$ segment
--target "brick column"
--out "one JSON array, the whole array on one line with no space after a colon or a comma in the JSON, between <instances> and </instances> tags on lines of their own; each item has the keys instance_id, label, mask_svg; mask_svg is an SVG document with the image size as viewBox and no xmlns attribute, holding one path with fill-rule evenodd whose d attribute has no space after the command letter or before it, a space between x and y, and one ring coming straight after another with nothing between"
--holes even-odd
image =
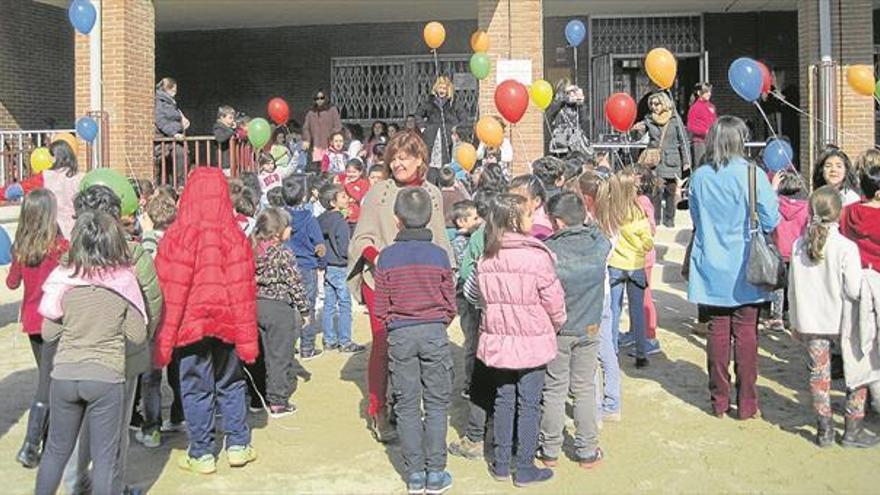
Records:
<instances>
[{"instance_id":1,"label":"brick column","mask_svg":"<svg viewBox=\"0 0 880 495\"><path fill-rule=\"evenodd\" d=\"M125 175L153 179L152 141L153 137L153 112L155 77L155 12L153 0L102 0L102 34L103 110L109 114L109 158L103 165L116 169ZM89 37L76 33L75 38L75 51L76 65L75 84L76 114L77 118L89 111L101 110L90 108L89 85Z\"/></svg>"},{"instance_id":2,"label":"brick column","mask_svg":"<svg viewBox=\"0 0 880 495\"><path fill-rule=\"evenodd\" d=\"M480 115L498 115L494 102L494 93L496 85L496 67L499 59L530 59L532 63L532 80L543 79L543 9L542 0L478 0L478 18L479 28L486 31L490 38L491 47L488 53L492 66L489 76L480 83ZM530 103L526 114L512 131L509 125L507 135L514 149L514 159L513 168L514 174L526 173L530 162L542 156L544 149L544 128L543 113Z\"/></svg>"},{"instance_id":3,"label":"brick column","mask_svg":"<svg viewBox=\"0 0 880 495\"><path fill-rule=\"evenodd\" d=\"M831 56L836 65L834 70L836 87L835 96L837 112L837 142L853 160L866 149L871 147L875 140L874 99L856 94L849 86L846 79L846 72L850 65L864 64L873 65L873 2L869 0L831 0L832 47ZM819 12L817 0L801 0L798 5L801 107L817 117L819 105L815 97L818 80L810 68L820 63L819 42ZM810 132L811 122L806 116L802 121L801 144L801 170L806 174L812 174L813 163L817 157L812 148L819 135Z\"/></svg>"}]
</instances>

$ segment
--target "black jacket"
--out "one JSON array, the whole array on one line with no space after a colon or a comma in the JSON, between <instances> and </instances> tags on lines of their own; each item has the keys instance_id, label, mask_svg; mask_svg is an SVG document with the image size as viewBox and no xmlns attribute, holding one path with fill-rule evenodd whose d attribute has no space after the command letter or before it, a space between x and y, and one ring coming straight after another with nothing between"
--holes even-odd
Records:
<instances>
[{"instance_id":1,"label":"black jacket","mask_svg":"<svg viewBox=\"0 0 880 495\"><path fill-rule=\"evenodd\" d=\"M213 133L221 153L221 157L220 159L222 168L227 170L230 166L230 140L235 133L235 129L230 128L218 121L214 123Z\"/></svg>"},{"instance_id":2,"label":"black jacket","mask_svg":"<svg viewBox=\"0 0 880 495\"><path fill-rule=\"evenodd\" d=\"M154 114L154 118L155 128L158 136L163 137L171 137L184 132L182 121L182 115L175 100L169 95L161 90L157 90L155 97Z\"/></svg>"},{"instance_id":3,"label":"black jacket","mask_svg":"<svg viewBox=\"0 0 880 495\"><path fill-rule=\"evenodd\" d=\"M342 267L348 266L348 253L350 237L350 226L341 213L337 210L333 210L322 213L318 218L318 222L327 248L325 259L327 266Z\"/></svg>"},{"instance_id":4,"label":"black jacket","mask_svg":"<svg viewBox=\"0 0 880 495\"><path fill-rule=\"evenodd\" d=\"M451 135L452 127L469 122L467 116L463 109L453 100L443 99L442 111L437 99L432 95L419 106L415 114L424 128L422 136L424 141L427 146L430 159L435 140L439 134L443 132L442 150L443 154L443 164L451 162Z\"/></svg>"}]
</instances>

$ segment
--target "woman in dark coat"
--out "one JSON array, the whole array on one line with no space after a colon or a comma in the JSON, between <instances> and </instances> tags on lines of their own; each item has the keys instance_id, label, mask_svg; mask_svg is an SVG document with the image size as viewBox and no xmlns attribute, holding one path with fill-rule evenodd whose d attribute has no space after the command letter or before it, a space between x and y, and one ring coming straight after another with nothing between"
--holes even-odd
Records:
<instances>
[{"instance_id":1,"label":"woman in dark coat","mask_svg":"<svg viewBox=\"0 0 880 495\"><path fill-rule=\"evenodd\" d=\"M175 99L177 92L177 84L174 79L167 77L159 81L156 88L154 111L154 120L156 136L161 138L166 137L176 139L174 143L166 143L163 150L163 145L155 145L154 154L159 172L159 180L162 180L163 171L166 175L166 182L172 182L172 173L176 172L176 180L181 185L185 177L185 156L183 144L184 134L191 124L180 110ZM164 171L162 169L162 162L163 154L165 161Z\"/></svg>"},{"instance_id":2,"label":"woman in dark coat","mask_svg":"<svg viewBox=\"0 0 880 495\"><path fill-rule=\"evenodd\" d=\"M585 129L588 122L588 113L583 90L566 79L561 79L556 86L555 98L545 112L552 129L549 150L552 155L567 155L572 152L578 151L587 155L592 155Z\"/></svg>"},{"instance_id":3,"label":"woman in dark coat","mask_svg":"<svg viewBox=\"0 0 880 495\"><path fill-rule=\"evenodd\" d=\"M451 131L454 126L467 122L467 117L463 109L455 103L453 82L446 76L439 76L433 85L431 94L428 99L421 104L416 112L416 117L424 129L422 137L429 150L429 167L439 167L451 162Z\"/></svg>"}]
</instances>

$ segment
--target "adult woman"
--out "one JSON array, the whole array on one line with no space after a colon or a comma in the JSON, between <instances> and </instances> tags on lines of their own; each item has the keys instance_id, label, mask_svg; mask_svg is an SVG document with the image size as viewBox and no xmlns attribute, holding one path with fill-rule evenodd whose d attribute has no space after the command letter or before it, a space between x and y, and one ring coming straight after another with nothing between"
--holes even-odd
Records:
<instances>
[{"instance_id":1,"label":"adult woman","mask_svg":"<svg viewBox=\"0 0 880 495\"><path fill-rule=\"evenodd\" d=\"M712 85L706 82L702 82L695 85L687 118L687 128L691 135L693 146L693 163L698 167L701 163L706 150L705 139L708 132L711 127L717 119L716 110L714 104L710 102L712 95Z\"/></svg>"},{"instance_id":2,"label":"adult woman","mask_svg":"<svg viewBox=\"0 0 880 495\"><path fill-rule=\"evenodd\" d=\"M556 83L555 98L546 111L547 118L551 123L550 153L556 155L566 155L571 152L577 151L590 155L589 145L584 128L588 122L587 107L582 89L572 83L566 77Z\"/></svg>"},{"instance_id":3,"label":"adult woman","mask_svg":"<svg viewBox=\"0 0 880 495\"><path fill-rule=\"evenodd\" d=\"M154 112L156 135L160 137L173 137L177 142L165 146L157 145L154 149L154 155L160 168L163 157L165 161L164 169L159 170L160 177L164 173L169 182L172 178L172 173L176 173L176 179L179 184L183 183L185 171L184 167L185 155L183 145L184 134L190 126L190 122L181 111L175 99L178 91L177 82L169 76L159 81L156 88Z\"/></svg>"},{"instance_id":4,"label":"adult woman","mask_svg":"<svg viewBox=\"0 0 880 495\"><path fill-rule=\"evenodd\" d=\"M814 168L813 177L813 186L814 190L829 184L840 192L844 207L860 201L860 189L856 173L847 154L838 148L829 146L824 151L819 157Z\"/></svg>"},{"instance_id":5,"label":"adult woman","mask_svg":"<svg viewBox=\"0 0 880 495\"><path fill-rule=\"evenodd\" d=\"M57 222L65 239L69 239L75 222L73 201L80 188L80 183L85 174L78 172L77 158L71 147L65 141L59 140L50 144L49 151L53 158L53 166L42 173L44 187L53 193L57 201Z\"/></svg>"},{"instance_id":6,"label":"adult woman","mask_svg":"<svg viewBox=\"0 0 880 495\"><path fill-rule=\"evenodd\" d=\"M663 226L673 228L676 209L676 198L680 181L684 171L689 170L691 164L688 140L685 130L680 118L675 112L672 100L666 93L659 92L650 96L648 100L650 112L641 123L637 124L634 129L642 131L646 130L649 136L648 148L660 149L660 159L655 168L655 174L663 183L663 189L654 197L655 217L655 223L660 224L662 219Z\"/></svg>"},{"instance_id":7,"label":"adult woman","mask_svg":"<svg viewBox=\"0 0 880 495\"><path fill-rule=\"evenodd\" d=\"M431 167L439 167L450 162L451 154L451 132L453 127L467 121L467 117L461 108L455 104L455 89L451 80L446 76L439 76L436 80L428 99L421 104L416 112L416 116L424 129L422 136L428 148Z\"/></svg>"},{"instance_id":8,"label":"adult woman","mask_svg":"<svg viewBox=\"0 0 880 495\"><path fill-rule=\"evenodd\" d=\"M388 413L386 409L387 365L387 348L385 328L376 318L373 310L374 302L373 296L374 282L372 273L377 257L382 249L394 242L399 230L394 217L393 207L397 194L403 187L417 185L424 187L432 197L432 214L429 227L433 234L433 242L446 249L452 261L452 252L445 230L441 192L425 180L428 168L428 149L418 134L410 130L402 130L387 144L384 161L390 165L392 178L373 185L363 201L360 218L349 244L349 286L352 296L368 307L373 338L368 370L369 410L374 433L379 441L388 441L394 434L388 423Z\"/></svg>"},{"instance_id":9,"label":"adult woman","mask_svg":"<svg viewBox=\"0 0 880 495\"><path fill-rule=\"evenodd\" d=\"M308 149L311 145L311 164L309 168L313 171L319 171L321 162L328 146L331 135L342 130L342 124L339 112L330 102L328 93L320 88L314 95L314 103L307 113L302 127L303 143L303 148Z\"/></svg>"},{"instance_id":10,"label":"adult woman","mask_svg":"<svg viewBox=\"0 0 880 495\"><path fill-rule=\"evenodd\" d=\"M758 415L757 380L757 332L759 305L770 298L771 292L746 282L747 256L750 231L748 163L745 157L745 143L749 135L745 123L737 117L722 116L710 130L706 140L707 152L704 162L708 165L697 168L690 179L689 207L695 230L690 261L688 300L699 305L701 313L708 318L707 362L711 400L714 414L720 418L728 411L730 385L729 367L731 335L733 336L737 391L738 416L742 420ZM778 201L765 173L756 173L756 200L760 230L771 232L779 222Z\"/></svg>"}]
</instances>

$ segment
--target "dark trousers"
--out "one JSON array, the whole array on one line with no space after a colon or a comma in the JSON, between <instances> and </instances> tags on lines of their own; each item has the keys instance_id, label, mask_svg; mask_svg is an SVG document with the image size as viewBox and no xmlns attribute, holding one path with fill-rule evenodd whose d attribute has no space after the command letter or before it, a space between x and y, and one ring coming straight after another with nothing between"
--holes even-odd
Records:
<instances>
[{"instance_id":1,"label":"dark trousers","mask_svg":"<svg viewBox=\"0 0 880 495\"><path fill-rule=\"evenodd\" d=\"M447 412L451 398L453 361L445 326L441 324L421 324L390 331L388 335L390 376L395 405L393 409L397 418L397 430L400 437L404 460L404 468L407 474L426 471L433 472L445 470L447 458L446 450Z\"/></svg>"},{"instance_id":2,"label":"dark trousers","mask_svg":"<svg viewBox=\"0 0 880 495\"><path fill-rule=\"evenodd\" d=\"M207 338L195 344L180 349L181 388L189 438L189 455L194 458L215 453L214 415L216 402L223 417L223 424L227 447L249 445L251 438L250 430L246 422L245 382L240 362L235 352L234 346L212 338Z\"/></svg>"},{"instance_id":3,"label":"dark trousers","mask_svg":"<svg viewBox=\"0 0 880 495\"><path fill-rule=\"evenodd\" d=\"M704 315L708 317L707 365L709 376L709 388L714 414L724 414L729 408L730 381L729 366L731 351L731 339L733 340L738 412L740 418L749 418L755 415L758 410L757 388L756 383L758 372L758 355L757 332L759 308L756 304L729 308L703 306Z\"/></svg>"},{"instance_id":4,"label":"dark trousers","mask_svg":"<svg viewBox=\"0 0 880 495\"><path fill-rule=\"evenodd\" d=\"M296 376L294 371L292 350L296 337L299 317L295 309L285 302L263 299L257 299L257 306L258 324L261 344L260 355L262 359L265 389L259 391L264 394L268 405L285 405L296 387ZM247 369L259 368L260 363L256 363Z\"/></svg>"},{"instance_id":5,"label":"dark trousers","mask_svg":"<svg viewBox=\"0 0 880 495\"><path fill-rule=\"evenodd\" d=\"M464 389L468 390L470 386L475 364L477 347L479 335L480 313L479 309L465 299L462 293L457 293L457 305L461 328L464 335L464 363L465 367L464 372Z\"/></svg>"},{"instance_id":6,"label":"dark trousers","mask_svg":"<svg viewBox=\"0 0 880 495\"><path fill-rule=\"evenodd\" d=\"M89 434L89 451L93 466L91 478L92 494L110 494L114 492L114 472L120 446L120 423L125 415L121 413L124 407L124 384L73 380L53 380L50 389L50 426L48 439L37 476L36 495L50 495L55 493L60 483L64 468L74 449L81 427L87 422Z\"/></svg>"},{"instance_id":7,"label":"dark trousers","mask_svg":"<svg viewBox=\"0 0 880 495\"><path fill-rule=\"evenodd\" d=\"M545 376L545 366L526 370L493 369L496 391L494 413L494 462L496 472L503 473L509 469L514 437L514 427L517 429L515 466L519 471L533 467L537 445L541 412L540 407Z\"/></svg>"},{"instance_id":8,"label":"dark trousers","mask_svg":"<svg viewBox=\"0 0 880 495\"><path fill-rule=\"evenodd\" d=\"M180 362L178 352L175 350L172 356L172 360L166 369L168 382L172 390L173 399L170 411L170 419L171 423L178 424L184 421L185 417L183 409L183 404L180 381Z\"/></svg>"},{"instance_id":9,"label":"dark trousers","mask_svg":"<svg viewBox=\"0 0 880 495\"><path fill-rule=\"evenodd\" d=\"M661 190L657 191L652 199L655 211L655 223L659 225L662 224L669 226L673 226L676 212L676 201L678 185L677 179L673 178L665 178L661 179L663 183Z\"/></svg>"},{"instance_id":10,"label":"dark trousers","mask_svg":"<svg viewBox=\"0 0 880 495\"><path fill-rule=\"evenodd\" d=\"M310 323L302 328L300 346L300 350L304 353L315 349L315 345L317 332L317 327L315 323L315 307L317 296L317 270L314 268L304 268L300 267L299 270L302 277L310 307L310 311L309 315Z\"/></svg>"},{"instance_id":11,"label":"dark trousers","mask_svg":"<svg viewBox=\"0 0 880 495\"><path fill-rule=\"evenodd\" d=\"M468 418L465 435L468 439L474 442L484 442L489 417L494 413L495 391L495 386L491 370L481 360L475 360L469 389L470 399Z\"/></svg>"},{"instance_id":12,"label":"dark trousers","mask_svg":"<svg viewBox=\"0 0 880 495\"><path fill-rule=\"evenodd\" d=\"M34 403L38 403L49 404L49 389L51 381L50 375L52 370L52 365L57 348L58 340L45 342L40 335L31 335L29 338L30 343L38 369L38 384L34 399Z\"/></svg>"}]
</instances>

